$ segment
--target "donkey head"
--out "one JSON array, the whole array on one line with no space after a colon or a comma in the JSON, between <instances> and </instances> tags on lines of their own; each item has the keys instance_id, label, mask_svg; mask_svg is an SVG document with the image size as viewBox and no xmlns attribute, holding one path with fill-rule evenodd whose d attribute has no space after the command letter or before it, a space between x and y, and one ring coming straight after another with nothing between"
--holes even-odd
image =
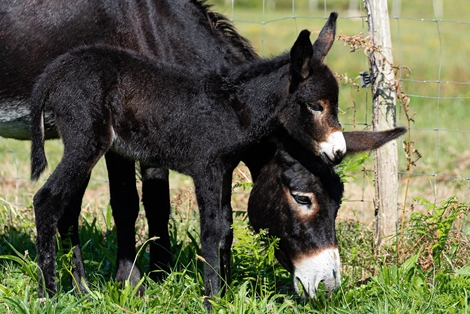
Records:
<instances>
[{"instance_id":1,"label":"donkey head","mask_svg":"<svg viewBox=\"0 0 470 314\"><path fill-rule=\"evenodd\" d=\"M324 282L325 289L332 290L340 284L340 262L335 230L335 219L340 205L343 192L343 184L337 174L317 156L310 159L315 161L308 170L299 162L283 149L278 149L273 159L262 170L260 175L255 183L250 196L248 207L248 212L250 223L256 231L260 229L267 229L270 235L280 238L279 248L276 252L276 258L286 269L294 275L294 284L297 292L304 285L304 292L313 297L320 282Z\"/></svg>"},{"instance_id":2,"label":"donkey head","mask_svg":"<svg viewBox=\"0 0 470 314\"><path fill-rule=\"evenodd\" d=\"M327 164L317 156L313 156L300 144L292 140L283 140L283 146L279 147L274 157L262 170L252 189L248 205L248 212L250 223L256 231L260 229L267 229L270 235L280 238L280 243L276 256L279 262L293 274L295 289L300 292L302 285L304 294L313 297L320 282L324 282L325 289L332 290L340 284L340 262L335 227L335 219L340 206L343 190L343 184L331 165ZM349 154L375 149L406 132L405 128L396 128L391 130L379 132L345 132L344 135Z\"/></svg>"},{"instance_id":3,"label":"donkey head","mask_svg":"<svg viewBox=\"0 0 470 314\"><path fill-rule=\"evenodd\" d=\"M289 133L307 148L316 154L321 156L324 161L329 164L335 164L340 162L346 151L345 141L341 131L341 126L338 120L338 96L339 90L337 81L331 71L322 61L334 43L337 13L331 13L330 17L320 33L318 38L312 46L310 39L310 31L304 30L300 33L290 52L290 82L288 90L287 102L291 105L281 114L281 122Z\"/></svg>"}]
</instances>

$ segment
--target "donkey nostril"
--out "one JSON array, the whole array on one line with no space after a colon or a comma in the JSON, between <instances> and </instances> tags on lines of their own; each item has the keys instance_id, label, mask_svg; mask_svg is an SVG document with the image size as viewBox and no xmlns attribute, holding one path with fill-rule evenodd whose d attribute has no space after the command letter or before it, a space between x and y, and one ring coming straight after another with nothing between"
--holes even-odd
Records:
<instances>
[{"instance_id":1,"label":"donkey nostril","mask_svg":"<svg viewBox=\"0 0 470 314\"><path fill-rule=\"evenodd\" d=\"M339 149L335 151L335 155L339 158L342 158L344 156L344 152L341 150Z\"/></svg>"},{"instance_id":2,"label":"donkey nostril","mask_svg":"<svg viewBox=\"0 0 470 314\"><path fill-rule=\"evenodd\" d=\"M344 156L344 155L343 151L339 150L336 150L334 153L334 164L339 164L342 160Z\"/></svg>"}]
</instances>

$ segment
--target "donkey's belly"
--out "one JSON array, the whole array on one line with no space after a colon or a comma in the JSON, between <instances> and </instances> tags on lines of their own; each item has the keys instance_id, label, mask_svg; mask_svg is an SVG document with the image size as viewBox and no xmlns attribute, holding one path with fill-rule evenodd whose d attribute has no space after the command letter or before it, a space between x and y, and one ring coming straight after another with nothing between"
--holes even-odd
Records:
<instances>
[{"instance_id":1,"label":"donkey's belly","mask_svg":"<svg viewBox=\"0 0 470 314\"><path fill-rule=\"evenodd\" d=\"M2 99L0 101L0 136L6 138L10 138L22 140L30 140L30 115L29 102L23 99L8 100ZM58 138L58 134L55 126L52 112L46 110L44 122L45 122L45 139Z\"/></svg>"}]
</instances>

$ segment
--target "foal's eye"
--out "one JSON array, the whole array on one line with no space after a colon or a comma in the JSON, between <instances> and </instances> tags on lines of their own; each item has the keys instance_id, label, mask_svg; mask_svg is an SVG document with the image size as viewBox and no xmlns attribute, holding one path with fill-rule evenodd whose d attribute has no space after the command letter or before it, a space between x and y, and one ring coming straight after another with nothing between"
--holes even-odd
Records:
<instances>
[{"instance_id":1,"label":"foal's eye","mask_svg":"<svg viewBox=\"0 0 470 314\"><path fill-rule=\"evenodd\" d=\"M312 202L309 196L293 193L291 193L292 196L296 203L297 203L300 205L310 206L312 203Z\"/></svg>"},{"instance_id":2,"label":"foal's eye","mask_svg":"<svg viewBox=\"0 0 470 314\"><path fill-rule=\"evenodd\" d=\"M316 102L317 103L307 103L308 108L315 114L320 114L324 109L322 105L320 103Z\"/></svg>"}]
</instances>

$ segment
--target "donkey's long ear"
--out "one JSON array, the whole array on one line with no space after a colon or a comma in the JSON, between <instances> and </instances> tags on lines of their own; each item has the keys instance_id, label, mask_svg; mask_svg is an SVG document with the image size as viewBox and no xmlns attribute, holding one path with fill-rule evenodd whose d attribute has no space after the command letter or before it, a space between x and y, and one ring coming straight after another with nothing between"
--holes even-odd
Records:
<instances>
[{"instance_id":1,"label":"donkey's long ear","mask_svg":"<svg viewBox=\"0 0 470 314\"><path fill-rule=\"evenodd\" d=\"M314 44L313 45L313 59L322 62L332 46L334 42L335 38L336 26L336 22L338 15L336 12L332 12Z\"/></svg>"},{"instance_id":2,"label":"donkey's long ear","mask_svg":"<svg viewBox=\"0 0 470 314\"><path fill-rule=\"evenodd\" d=\"M406 133L407 129L403 127L399 127L384 131L362 131L342 132L346 142L347 155L371 150L376 149L388 142Z\"/></svg>"},{"instance_id":3,"label":"donkey's long ear","mask_svg":"<svg viewBox=\"0 0 470 314\"><path fill-rule=\"evenodd\" d=\"M313 52L312 44L310 40L310 32L307 30L302 30L293 46L290 51L291 65L291 75L299 75L303 79L307 78L309 74L309 63L312 58Z\"/></svg>"},{"instance_id":4,"label":"donkey's long ear","mask_svg":"<svg viewBox=\"0 0 470 314\"><path fill-rule=\"evenodd\" d=\"M300 83L308 77L310 73L310 67L309 65L313 55L313 51L312 44L310 40L310 32L307 30L302 30L292 48L290 52L290 69L291 81L290 92L294 91Z\"/></svg>"}]
</instances>

